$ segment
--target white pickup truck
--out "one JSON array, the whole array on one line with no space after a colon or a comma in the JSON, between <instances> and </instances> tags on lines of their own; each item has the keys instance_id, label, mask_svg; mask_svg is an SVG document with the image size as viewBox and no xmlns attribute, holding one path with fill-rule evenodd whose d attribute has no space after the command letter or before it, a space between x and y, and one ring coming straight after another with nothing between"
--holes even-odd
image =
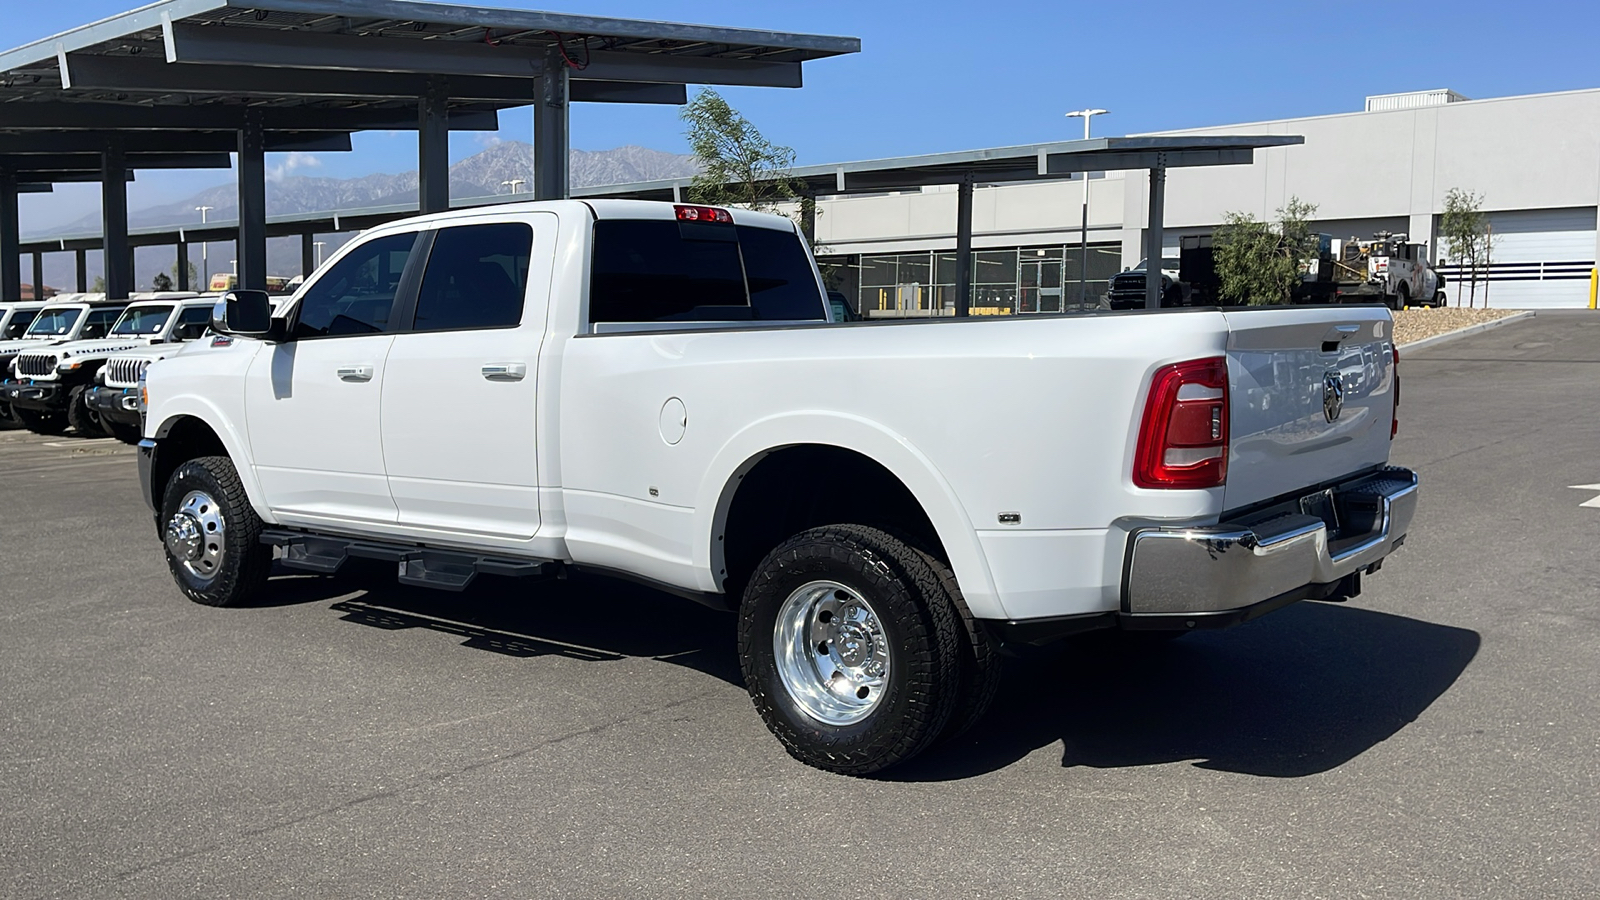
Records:
<instances>
[{"instance_id":1,"label":"white pickup truck","mask_svg":"<svg viewBox=\"0 0 1600 900\"><path fill-rule=\"evenodd\" d=\"M273 319L265 293L233 291L217 306L212 337L147 368L140 477L178 587L200 604L239 605L265 586L270 565L330 573L352 556L394 561L403 582L459 589L476 575L543 575L571 566L640 579L739 614L739 656L754 705L791 755L820 768L861 775L900 762L972 724L994 693L997 650L1097 628L1172 634L1241 622L1300 599L1348 599L1406 535L1418 493L1415 474L1387 466L1399 389L1388 311L1380 308L1205 309L994 319L833 322L815 263L788 219L738 210L628 201L549 201L427 216L376 228L343 248Z\"/></svg>"}]
</instances>

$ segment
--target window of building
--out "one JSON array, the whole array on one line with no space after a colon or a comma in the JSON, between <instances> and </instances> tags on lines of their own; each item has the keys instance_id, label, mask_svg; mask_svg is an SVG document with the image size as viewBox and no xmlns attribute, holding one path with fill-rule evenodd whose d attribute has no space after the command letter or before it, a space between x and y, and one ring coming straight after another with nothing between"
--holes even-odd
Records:
<instances>
[{"instance_id":1,"label":"window of building","mask_svg":"<svg viewBox=\"0 0 1600 900\"><path fill-rule=\"evenodd\" d=\"M522 223L499 223L445 228L436 234L418 296L413 329L427 331L514 327L521 322L533 240L532 228Z\"/></svg>"},{"instance_id":2,"label":"window of building","mask_svg":"<svg viewBox=\"0 0 1600 900\"><path fill-rule=\"evenodd\" d=\"M299 302L292 336L298 338L378 333L386 329L402 275L418 236L414 232L377 238L355 248L336 262L311 285Z\"/></svg>"}]
</instances>

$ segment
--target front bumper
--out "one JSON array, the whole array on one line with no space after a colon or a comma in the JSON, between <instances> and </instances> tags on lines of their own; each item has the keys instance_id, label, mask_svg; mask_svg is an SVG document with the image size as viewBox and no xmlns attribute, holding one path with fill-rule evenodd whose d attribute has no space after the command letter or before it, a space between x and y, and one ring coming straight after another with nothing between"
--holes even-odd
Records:
<instances>
[{"instance_id":1,"label":"front bumper","mask_svg":"<svg viewBox=\"0 0 1600 900\"><path fill-rule=\"evenodd\" d=\"M120 424L139 425L141 420L138 405L138 388L119 388L103 386L94 386L88 392L85 399L88 406L104 418Z\"/></svg>"},{"instance_id":2,"label":"front bumper","mask_svg":"<svg viewBox=\"0 0 1600 900\"><path fill-rule=\"evenodd\" d=\"M1299 599L1353 594L1361 574L1375 571L1385 557L1404 542L1418 499L1418 477L1409 469L1389 468L1210 527L1156 527L1136 530L1130 535L1121 616L1123 627L1193 627L1239 621Z\"/></svg>"},{"instance_id":3,"label":"front bumper","mask_svg":"<svg viewBox=\"0 0 1600 900\"><path fill-rule=\"evenodd\" d=\"M0 402L4 402L20 408L44 411L54 411L64 408L66 404L66 392L62 384L54 382L36 382L28 380L8 380L0 384Z\"/></svg>"}]
</instances>

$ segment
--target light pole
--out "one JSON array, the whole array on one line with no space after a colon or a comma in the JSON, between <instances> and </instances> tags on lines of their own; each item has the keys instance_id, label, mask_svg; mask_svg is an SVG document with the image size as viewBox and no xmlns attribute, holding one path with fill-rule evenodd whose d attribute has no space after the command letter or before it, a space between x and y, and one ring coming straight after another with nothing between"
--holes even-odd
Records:
<instances>
[{"instance_id":1,"label":"light pole","mask_svg":"<svg viewBox=\"0 0 1600 900\"><path fill-rule=\"evenodd\" d=\"M326 242L322 241L313 242L315 250L315 267L319 270L322 263L323 255L323 248Z\"/></svg>"},{"instance_id":2,"label":"light pole","mask_svg":"<svg viewBox=\"0 0 1600 900\"><path fill-rule=\"evenodd\" d=\"M1081 216L1081 234L1082 256L1080 268L1080 288L1079 305L1080 309L1086 305L1088 252L1089 173L1085 170L1083 177ZM1089 140L1092 116L1106 114L1108 110L1096 108L1067 112L1065 117L1078 117L1084 120L1084 140Z\"/></svg>"},{"instance_id":3,"label":"light pole","mask_svg":"<svg viewBox=\"0 0 1600 900\"><path fill-rule=\"evenodd\" d=\"M524 179L517 178L500 182L500 186L510 186L510 194L514 195L518 193L518 187L526 183Z\"/></svg>"},{"instance_id":4,"label":"light pole","mask_svg":"<svg viewBox=\"0 0 1600 900\"><path fill-rule=\"evenodd\" d=\"M200 283L205 286L201 288L202 292L209 290L208 251L208 243L202 240L202 269ZM207 222L207 213L215 207L203 205L194 208L201 213L203 227ZM189 264L186 259L183 264Z\"/></svg>"}]
</instances>

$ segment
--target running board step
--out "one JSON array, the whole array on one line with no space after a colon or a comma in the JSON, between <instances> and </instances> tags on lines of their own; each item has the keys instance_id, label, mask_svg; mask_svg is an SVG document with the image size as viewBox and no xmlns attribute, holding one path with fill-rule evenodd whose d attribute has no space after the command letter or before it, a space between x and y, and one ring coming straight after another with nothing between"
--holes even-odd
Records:
<instances>
[{"instance_id":1,"label":"running board step","mask_svg":"<svg viewBox=\"0 0 1600 900\"><path fill-rule=\"evenodd\" d=\"M326 574L336 573L349 558L371 559L397 563L398 580L403 584L457 591L464 590L479 573L511 577L532 577L556 573L559 564L552 561L483 556L468 553L426 549L411 545L393 544L273 529L261 533L262 543L280 548L279 563L289 569Z\"/></svg>"}]
</instances>

